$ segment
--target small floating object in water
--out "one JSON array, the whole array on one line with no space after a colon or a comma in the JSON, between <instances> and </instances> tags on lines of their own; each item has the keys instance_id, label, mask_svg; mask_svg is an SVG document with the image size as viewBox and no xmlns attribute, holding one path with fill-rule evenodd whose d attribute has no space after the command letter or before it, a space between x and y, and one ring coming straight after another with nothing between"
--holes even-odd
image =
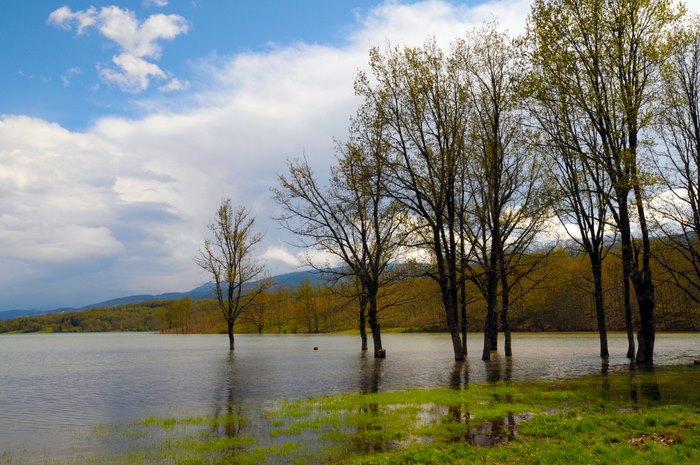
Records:
<instances>
[{"instance_id":1,"label":"small floating object in water","mask_svg":"<svg viewBox=\"0 0 700 465\"><path fill-rule=\"evenodd\" d=\"M316 351L318 350L318 347L314 347L313 350Z\"/></svg>"}]
</instances>

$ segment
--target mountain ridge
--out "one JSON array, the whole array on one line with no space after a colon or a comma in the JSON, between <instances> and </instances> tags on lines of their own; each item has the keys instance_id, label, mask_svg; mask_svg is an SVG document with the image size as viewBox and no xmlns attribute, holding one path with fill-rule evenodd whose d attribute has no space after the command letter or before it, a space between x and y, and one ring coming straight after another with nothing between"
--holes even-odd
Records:
<instances>
[{"instance_id":1,"label":"mountain ridge","mask_svg":"<svg viewBox=\"0 0 700 465\"><path fill-rule=\"evenodd\" d=\"M69 307L47 310L15 309L0 311L0 320L43 315L53 313L72 311L82 311L97 308L106 308L152 301L175 300L182 298L189 297L195 300L214 298L214 285L211 281L184 292L170 292L159 294L142 294L119 297L80 307ZM284 288L298 287L303 281L307 280L313 284L320 284L326 282L317 270L303 270L276 275L270 278L274 281L273 287Z\"/></svg>"}]
</instances>

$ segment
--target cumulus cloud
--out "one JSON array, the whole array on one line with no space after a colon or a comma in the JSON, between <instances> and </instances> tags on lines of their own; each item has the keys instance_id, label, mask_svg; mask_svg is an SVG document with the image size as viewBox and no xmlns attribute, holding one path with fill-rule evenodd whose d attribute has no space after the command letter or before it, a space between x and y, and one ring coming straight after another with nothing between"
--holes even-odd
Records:
<instances>
[{"instance_id":1,"label":"cumulus cloud","mask_svg":"<svg viewBox=\"0 0 700 465\"><path fill-rule=\"evenodd\" d=\"M112 58L112 62L118 67L118 71L112 68L98 68L100 76L104 81L118 85L124 92L137 93L146 90L150 83L151 78L163 79L167 76L158 66L128 53L124 53Z\"/></svg>"},{"instance_id":2,"label":"cumulus cloud","mask_svg":"<svg viewBox=\"0 0 700 465\"><path fill-rule=\"evenodd\" d=\"M153 293L189 289L209 279L192 262L220 199L230 197L233 203L248 205L257 217L257 227L267 235L258 252L272 275L293 270L303 262L304 252L284 245L291 238L271 219L279 208L272 203L269 188L284 171L286 158L305 154L319 176L325 176L333 160L333 138L342 139L359 100L353 94L353 80L358 70L366 66L369 46L391 43L421 44L429 35L446 45L470 27L491 19L491 13L511 6L508 29L516 29L515 12L521 12L523 25L528 1L495 1L486 6L466 7L433 0L409 4L386 3L366 13L340 46L300 43L213 60L203 59L197 66L208 77L207 91L176 102L165 92L188 84L148 64L161 53L157 41L175 37L187 28L183 19L166 26L155 20L147 27L129 12L106 9L74 12L64 6L50 16L51 23L82 33L92 27L121 47L112 68L101 68L104 81L139 90L154 80L162 80L163 93L157 99L139 102L149 113L141 119L101 118L86 132L72 132L50 122L21 116L0 116L0 291L6 306L33 305L49 307L86 304L131 293ZM38 296L33 291L40 280L45 293ZM22 273L2 273L8 269L22 269ZM314 254L316 260L331 259Z\"/></svg>"},{"instance_id":3,"label":"cumulus cloud","mask_svg":"<svg viewBox=\"0 0 700 465\"><path fill-rule=\"evenodd\" d=\"M100 77L106 82L117 86L126 92L137 93L146 90L153 79L164 80L171 76L154 63L145 59L158 60L162 54L161 40L172 40L188 31L189 25L183 16L176 15L154 14L141 22L132 11L113 6L102 7L99 11L93 7L80 11L74 12L66 5L50 13L48 20L50 24L69 30L75 28L77 35L81 35L89 28L96 28L101 35L118 45L122 52L111 59L116 68L106 68L98 66Z\"/></svg>"}]
</instances>

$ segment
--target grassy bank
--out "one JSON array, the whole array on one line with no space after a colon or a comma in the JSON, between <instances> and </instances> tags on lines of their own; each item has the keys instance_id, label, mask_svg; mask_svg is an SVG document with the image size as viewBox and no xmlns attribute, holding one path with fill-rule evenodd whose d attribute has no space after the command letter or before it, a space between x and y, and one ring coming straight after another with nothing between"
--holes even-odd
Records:
<instances>
[{"instance_id":1,"label":"grassy bank","mask_svg":"<svg viewBox=\"0 0 700 465\"><path fill-rule=\"evenodd\" d=\"M236 411L209 418L151 418L126 424L104 426L93 431L96 440L118 442L128 453L33 461L7 452L0 456L0 463L80 463L285 464L289 463L398 464L516 463L529 464L698 464L700 458L700 366L658 367L650 372L635 371L563 381L472 385L459 389L340 395L289 402L285 401L266 407L253 416Z\"/></svg>"}]
</instances>

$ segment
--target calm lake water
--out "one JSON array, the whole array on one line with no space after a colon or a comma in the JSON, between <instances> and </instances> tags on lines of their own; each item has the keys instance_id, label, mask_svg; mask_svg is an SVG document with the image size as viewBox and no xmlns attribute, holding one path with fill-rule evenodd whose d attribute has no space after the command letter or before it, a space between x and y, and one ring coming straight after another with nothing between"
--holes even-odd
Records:
<instances>
[{"instance_id":1,"label":"calm lake water","mask_svg":"<svg viewBox=\"0 0 700 465\"><path fill-rule=\"evenodd\" d=\"M458 364L453 361L449 336L442 334L388 334L383 337L388 359L376 360L359 350L359 335L237 335L235 354L229 355L226 335L165 335L142 333L102 333L97 334L41 334L0 336L0 451L38 451L48 456L69 456L93 450L96 446L89 434L96 426L154 416L215 415L231 405L246 412L255 412L279 400L346 392L366 392L399 390L409 388L455 387L488 381L566 378L601 372L597 334L515 334L513 342L514 357L510 360L497 356L490 362L480 361L482 335L469 335L469 360ZM657 365L685 364L700 358L700 334L658 334L655 357ZM611 355L607 369L611 372L630 369L626 354L626 336L612 333L609 342Z\"/></svg>"}]
</instances>

